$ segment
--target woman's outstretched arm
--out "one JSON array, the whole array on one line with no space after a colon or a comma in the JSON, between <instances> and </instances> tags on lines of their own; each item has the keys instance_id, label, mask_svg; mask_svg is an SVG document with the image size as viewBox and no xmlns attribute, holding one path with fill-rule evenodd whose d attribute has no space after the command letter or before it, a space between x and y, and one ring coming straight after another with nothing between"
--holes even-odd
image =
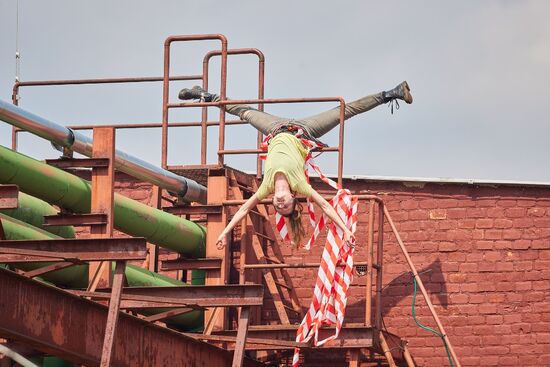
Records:
<instances>
[{"instance_id":1,"label":"woman's outstretched arm","mask_svg":"<svg viewBox=\"0 0 550 367\"><path fill-rule=\"evenodd\" d=\"M219 236L216 243L218 248L222 248L226 246L227 236L235 226L238 223L246 216L251 209L257 205L259 201L256 194L253 194L239 209L235 214L231 220Z\"/></svg>"},{"instance_id":2,"label":"woman's outstretched arm","mask_svg":"<svg viewBox=\"0 0 550 367\"><path fill-rule=\"evenodd\" d=\"M311 197L314 202L318 204L326 215L343 231L345 235L344 240L350 243L352 242L353 234L346 226L335 210L330 204L327 200L326 200L316 191L312 189L312 193Z\"/></svg>"}]
</instances>

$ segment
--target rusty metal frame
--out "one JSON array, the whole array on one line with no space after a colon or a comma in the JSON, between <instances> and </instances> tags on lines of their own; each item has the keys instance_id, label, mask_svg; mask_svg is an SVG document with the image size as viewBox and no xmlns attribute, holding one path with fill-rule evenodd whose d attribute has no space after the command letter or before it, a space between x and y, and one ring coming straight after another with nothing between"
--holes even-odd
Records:
<instances>
[{"instance_id":1,"label":"rusty metal frame","mask_svg":"<svg viewBox=\"0 0 550 367\"><path fill-rule=\"evenodd\" d=\"M164 260L161 263L161 271L184 270L191 270L195 269L206 270L220 270L222 261L220 258L206 258L190 259L178 258L180 259Z\"/></svg>"},{"instance_id":2,"label":"rusty metal frame","mask_svg":"<svg viewBox=\"0 0 550 367\"><path fill-rule=\"evenodd\" d=\"M343 326L340 333L339 338L328 342L322 346L318 347L314 347L310 344L295 342L296 334L299 325L251 325L248 330L251 342L246 347L247 350L267 350L294 349L295 347L304 348L341 349L360 348L369 348L373 347L375 330L362 324L352 324L348 323ZM323 339L334 333L334 327L329 327L325 326L320 329L320 334L319 338ZM235 336L237 331L222 331L220 332L213 332L214 336Z\"/></svg>"},{"instance_id":3,"label":"rusty metal frame","mask_svg":"<svg viewBox=\"0 0 550 367\"><path fill-rule=\"evenodd\" d=\"M144 238L102 238L100 239L62 239L40 240L6 240L0 242L0 262L5 263L32 262L57 261L73 261L80 262L84 261L117 260L144 260L146 253L146 242Z\"/></svg>"},{"instance_id":4,"label":"rusty metal frame","mask_svg":"<svg viewBox=\"0 0 550 367\"><path fill-rule=\"evenodd\" d=\"M171 36L167 38L164 43L164 66L162 116L162 131L161 142L162 146L161 165L166 170L168 153L167 149L168 137L168 128L169 110L171 107L169 101L170 62L170 51L172 43L177 42L184 42L206 40L219 40L221 43L221 87L220 96L221 100L226 100L227 62L227 40L225 36L221 34L203 34L201 35L191 35ZM220 129L225 123L225 108L220 105ZM223 146L224 136L220 135L219 139L221 147ZM204 80L204 74L200 79ZM222 159L219 163L223 163Z\"/></svg>"},{"instance_id":5,"label":"rusty metal frame","mask_svg":"<svg viewBox=\"0 0 550 367\"><path fill-rule=\"evenodd\" d=\"M259 306L263 305L263 285L243 285L231 284L229 285L209 285L201 286L195 285L160 287L124 287L121 296L123 303L122 308L140 309L147 308L192 306L201 308L206 307L229 307L252 306ZM73 290L72 293L77 295L94 299L106 299L110 297L110 289L99 289L93 292Z\"/></svg>"},{"instance_id":6,"label":"rusty metal frame","mask_svg":"<svg viewBox=\"0 0 550 367\"><path fill-rule=\"evenodd\" d=\"M90 217L70 218L64 215L48 219L51 225L74 222L92 226L92 233L99 237L110 237L112 233L112 201L109 205L113 181L112 157L108 151L114 147L114 130L121 128L139 128L162 127L162 167L167 169L168 116L169 108L202 107L203 114L200 122L173 122L169 126L201 126L201 165L206 165L207 126L219 126L218 167L222 167L225 154L259 154L260 149L249 149L231 150L225 149L225 125L242 124L246 122L225 120L225 104L257 104L262 111L264 104L326 102L340 102L339 143L338 147L327 147L324 151L338 151L338 183L342 185L344 137L344 110L345 102L342 97L265 99L263 94L265 58L258 49L228 49L226 37L218 33L187 36L169 36L164 43L164 77L93 79L16 82L13 88L12 101L17 106L20 87L27 86L150 82L163 82L163 107L161 123L106 125L101 128L91 125L73 127L77 129L93 129L104 136L96 140L101 147L92 159L78 160L52 160L52 164L65 168L78 167L93 167L93 177L106 176L98 180L104 183L91 186L111 189L92 195L92 212L98 213L105 212L106 216L92 222ZM377 331L373 336L375 343L385 351L389 364L394 363L388 354L387 337L382 331L381 302L384 222L388 223L427 303L429 309L448 346L456 365L460 367L460 363L438 317L413 263L382 200L372 195L358 195L360 199L370 201L367 244L368 257L367 262L365 326ZM226 101L227 59L229 54L250 54L257 54L259 61L258 99ZM175 80L202 80L204 88L208 88L208 75L209 61L212 56L221 56L221 82L220 101L212 103L169 103L169 82ZM203 75L170 77L170 45L176 41L220 40L222 49L210 52L203 58ZM106 330L112 330L105 335L104 355L110 359L111 348L107 346L114 343L114 328L117 324L118 308L131 302L140 303L139 299L132 299L132 294L124 295L122 287L124 262L117 262L111 297L111 305ZM65 250L55 256L48 250L32 246L24 249L10 248L12 259L24 261L66 261L81 262L94 254ZM247 340L248 309L241 309L238 336L235 340L240 346L234 356L234 365L243 357L242 351ZM162 264L165 266L180 266L184 270L196 266L220 272L224 271L216 264L223 260L204 260L193 263L183 261ZM247 264L243 257L241 261L243 283L245 269L262 268L312 267L318 264ZM207 121L207 110L208 106L217 106L220 110L220 121ZM211 201L212 210L207 213L209 218L226 216L221 206ZM31 276L67 266L71 263L60 263L55 265L26 273ZM375 247L374 217L376 208L379 216L376 243ZM222 206L242 204L243 200L222 200ZM17 128L12 128L12 149L17 147ZM172 302L173 307L181 307L173 312L182 312L182 303ZM5 246L17 241L1 241L0 246ZM257 177L261 171L261 163L257 160ZM190 209L203 215L205 209ZM258 132L258 144L263 136ZM105 366L109 364L108 360L101 363ZM0 207L3 198L0 191ZM376 246L376 262L373 256ZM376 294L371 293L374 285ZM45 241L53 245L55 241ZM373 298L375 297L373 316ZM225 280L222 275L218 280Z\"/></svg>"},{"instance_id":7,"label":"rusty metal frame","mask_svg":"<svg viewBox=\"0 0 550 367\"><path fill-rule=\"evenodd\" d=\"M4 269L0 269L0 336L31 346L43 352L58 356L79 365L99 366L108 311L107 307L95 302L80 298L58 288L38 282ZM177 361L183 365L196 365L198 361L209 366L225 366L232 362L232 353L209 344L200 342L182 334L137 318L125 313L119 313L117 337L114 341L112 357L112 366L157 366L170 365ZM244 366L259 366L263 364L245 358ZM27 307L19 307L22 303ZM54 322L56 327L50 327Z\"/></svg>"},{"instance_id":8,"label":"rusty metal frame","mask_svg":"<svg viewBox=\"0 0 550 367\"><path fill-rule=\"evenodd\" d=\"M241 55L252 54L258 56L258 99L264 99L265 79L265 56L260 50L253 48L245 48L241 49L228 49L228 55ZM201 137L201 163L206 165L207 143L207 109L205 106L202 111L202 118L201 122L202 126ZM203 60L203 88L208 91L209 73L209 65L210 59L214 56L218 56L222 55L222 51L218 50L216 51L212 51L206 54ZM257 177L261 177L262 164L259 155L257 158ZM257 148L260 148L263 139L263 134L258 130L257 137ZM262 103L258 103L258 111L263 111L264 107Z\"/></svg>"},{"instance_id":9,"label":"rusty metal frame","mask_svg":"<svg viewBox=\"0 0 550 367\"><path fill-rule=\"evenodd\" d=\"M2 184L0 187L0 209L18 209L18 201L19 189L17 185L9 184Z\"/></svg>"},{"instance_id":10,"label":"rusty metal frame","mask_svg":"<svg viewBox=\"0 0 550 367\"><path fill-rule=\"evenodd\" d=\"M44 216L44 222L43 226L67 226L65 225L74 226L86 226L107 224L107 215L102 213L93 213L89 214L63 214Z\"/></svg>"},{"instance_id":11,"label":"rusty metal frame","mask_svg":"<svg viewBox=\"0 0 550 367\"><path fill-rule=\"evenodd\" d=\"M64 158L58 159L49 159L45 160L46 163L61 169L80 168L108 167L110 161L106 158ZM106 128L110 128L108 125Z\"/></svg>"}]
</instances>

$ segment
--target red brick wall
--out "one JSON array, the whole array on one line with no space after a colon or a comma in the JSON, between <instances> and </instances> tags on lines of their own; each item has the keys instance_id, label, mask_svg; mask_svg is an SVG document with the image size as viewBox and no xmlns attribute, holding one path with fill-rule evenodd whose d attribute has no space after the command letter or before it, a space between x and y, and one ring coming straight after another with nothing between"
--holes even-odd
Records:
<instances>
[{"instance_id":1,"label":"red brick wall","mask_svg":"<svg viewBox=\"0 0 550 367\"><path fill-rule=\"evenodd\" d=\"M421 277L463 366L537 366L550 365L550 188L501 186L483 187L464 184L419 184L409 185L393 182L348 181L343 185L358 193L371 193L380 196L386 204L402 239L418 271L432 269ZM390 233L390 228L386 223L385 230L384 273L383 310L385 324L389 331L409 340L412 354L419 366L441 366L447 364L441 340L416 326L411 316L412 285L410 276L402 273L410 271L395 239ZM364 321L364 277L355 277L347 312L347 321ZM308 305L316 270L294 272L295 285L304 304ZM319 261L322 243L310 252L286 248L292 258L310 262ZM421 323L436 328L420 294L417 303L416 313ZM360 243L366 243L367 214L368 210L366 203L361 203L358 236ZM359 249L355 261L367 260L364 249Z\"/></svg>"},{"instance_id":2,"label":"red brick wall","mask_svg":"<svg viewBox=\"0 0 550 367\"><path fill-rule=\"evenodd\" d=\"M463 184L408 184L397 182L370 182L358 180L346 182L345 186L355 192L376 194L384 200L418 271L431 270L420 275L463 366L542 366L550 364L550 189L520 186L478 186ZM385 229L383 312L385 324L389 331L409 340L411 352L419 366L442 366L447 364L441 340L416 326L411 316L412 285L410 276L405 273L409 270L388 225ZM355 277L348 303L346 320L350 322L364 321L365 277ZM317 270L291 270L294 285L304 306L308 307ZM282 245L288 262L319 262L323 242L319 241L317 246L309 252ZM121 188L124 194L145 202L149 201L148 185L134 186L124 177ZM361 202L358 233L360 244L366 243L367 205ZM419 294L416 312L420 321L431 327L435 327L424 301ZM367 256L361 247L357 252L356 261L365 261ZM264 314L273 317L271 305L265 304Z\"/></svg>"}]
</instances>

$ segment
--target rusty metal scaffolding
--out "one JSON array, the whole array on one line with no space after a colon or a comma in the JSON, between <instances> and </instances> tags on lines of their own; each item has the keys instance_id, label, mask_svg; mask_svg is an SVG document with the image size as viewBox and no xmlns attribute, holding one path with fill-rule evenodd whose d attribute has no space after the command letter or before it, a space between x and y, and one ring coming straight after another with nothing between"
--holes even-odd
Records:
<instances>
[{"instance_id":1,"label":"rusty metal scaffolding","mask_svg":"<svg viewBox=\"0 0 550 367\"><path fill-rule=\"evenodd\" d=\"M388 224L400 247L439 329L444 336L457 366L460 364L386 206L380 197L359 194L359 199L368 206L368 225L366 243L367 262L354 264L366 268L364 323L344 325L340 337L318 350L309 344L295 343L296 327L291 321L303 317L304 307L296 295L287 269L319 267L319 263L286 263L269 220L268 201L264 200L245 219L241 225L239 257L234 259L231 246L221 249L216 246L216 235L226 226L233 206L241 204L257 188L262 169L261 161L257 157L255 177L227 167L224 163L225 154L261 154L262 133L257 134L257 149L229 150L225 148L225 127L247 122L225 119L225 104L255 104L262 111L265 104L288 103L335 102L340 105L339 145L322 149L338 153L338 183L342 185L344 137L344 99L340 97L266 99L264 95L265 56L255 48L229 49L226 37L220 34L169 36L164 43L164 72L162 77L146 77L16 82L13 88L12 102L17 105L20 88L53 85L163 82L162 121L156 122L104 125L73 125L72 129L94 129L94 156L88 160L70 160L65 163L92 168L92 213L88 215L55 216L47 219L50 225L69 224L90 226L91 240L53 241L49 249L40 241L0 241L0 262L8 262L10 257L23 261L53 260L63 262L93 261L87 291L64 291L28 280L41 272L19 275L0 269L0 282L11 287L9 292L0 292L0 305L6 305L5 296L19 304L29 302L29 294L38 301L22 312L8 307L1 310L0 337L29 344L40 351L56 355L84 365L138 365L161 366L181 361L183 365L260 365L274 358L285 359L296 346L307 352L329 350L346 354L349 366L358 366L363 361L379 361L381 355L388 365L414 365L405 340L382 330L382 285L384 241L384 223ZM161 166L168 170L201 172L208 188L207 205L183 205L170 201L171 205L163 207L163 190L155 186L153 190L154 206L207 224L206 257L199 259L158 259L158 248L140 239L117 240L113 238L114 147L116 129L162 128ZM183 288L124 288L123 269L127 260L146 259L150 270L186 272L195 269L206 270L206 284L188 292ZM257 99L226 100L227 60L229 55L252 55L258 57L258 80ZM169 101L170 82L196 79L208 90L210 61L214 56L221 56L219 102L173 103ZM171 46L175 43L218 39L222 47L205 54L202 75L170 76ZM168 128L190 126L201 127L200 165L192 166L168 166ZM204 332L181 334L158 325L159 320L185 311L187 307L205 310ZM60 315L74 315L73 324L87 326L86 334L92 341L85 346L62 316L58 322L49 316L41 323L53 332L47 335L38 331L33 314L48 314L50 304L58 305ZM265 325L256 307L264 302L263 288L252 283L265 283L281 324ZM172 109L202 107L201 122L169 122L169 113ZM213 165L207 162L207 133L210 126L219 126L218 159ZM175 308L159 315L139 319L120 311L154 306ZM17 199L17 187L0 185L0 206L15 206ZM220 107L219 120L208 121L209 106ZM124 342L129 335L139 335L139 342L129 348ZM93 243L100 255L75 249ZM17 136L22 130L14 128L12 132L12 148L17 150ZM238 307L239 311L233 319L236 328L232 328L232 318L226 307ZM230 271L232 267L239 274L238 283L231 285ZM118 261L113 273L107 262L112 260ZM246 359L245 351L259 360ZM108 308L92 300L109 304ZM274 254L267 253L267 246Z\"/></svg>"}]
</instances>

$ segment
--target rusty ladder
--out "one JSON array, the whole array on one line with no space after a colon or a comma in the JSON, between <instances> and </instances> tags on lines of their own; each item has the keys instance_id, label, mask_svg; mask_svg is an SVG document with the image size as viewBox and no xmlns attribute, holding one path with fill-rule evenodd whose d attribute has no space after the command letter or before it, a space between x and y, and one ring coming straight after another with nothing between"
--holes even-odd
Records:
<instances>
[{"instance_id":1,"label":"rusty ladder","mask_svg":"<svg viewBox=\"0 0 550 367\"><path fill-rule=\"evenodd\" d=\"M270 224L268 211L265 204L258 204L255 210L250 211L246 218L242 233L249 235L250 243L253 251L260 264L284 264L284 258L275 233ZM301 319L304 315L299 299L295 291L291 278L286 269L282 268L261 269L268 290L273 300L277 314L282 324L290 324L289 312L296 314ZM257 178L255 178L247 182L240 181L238 176L232 170L228 170L229 173L230 189L235 199L240 200L245 199L245 192L256 192L259 186ZM269 257L264 246L266 242L269 243L274 255ZM242 268L240 278L241 282L245 281L244 273L246 269ZM243 245L241 250L244 251Z\"/></svg>"}]
</instances>

